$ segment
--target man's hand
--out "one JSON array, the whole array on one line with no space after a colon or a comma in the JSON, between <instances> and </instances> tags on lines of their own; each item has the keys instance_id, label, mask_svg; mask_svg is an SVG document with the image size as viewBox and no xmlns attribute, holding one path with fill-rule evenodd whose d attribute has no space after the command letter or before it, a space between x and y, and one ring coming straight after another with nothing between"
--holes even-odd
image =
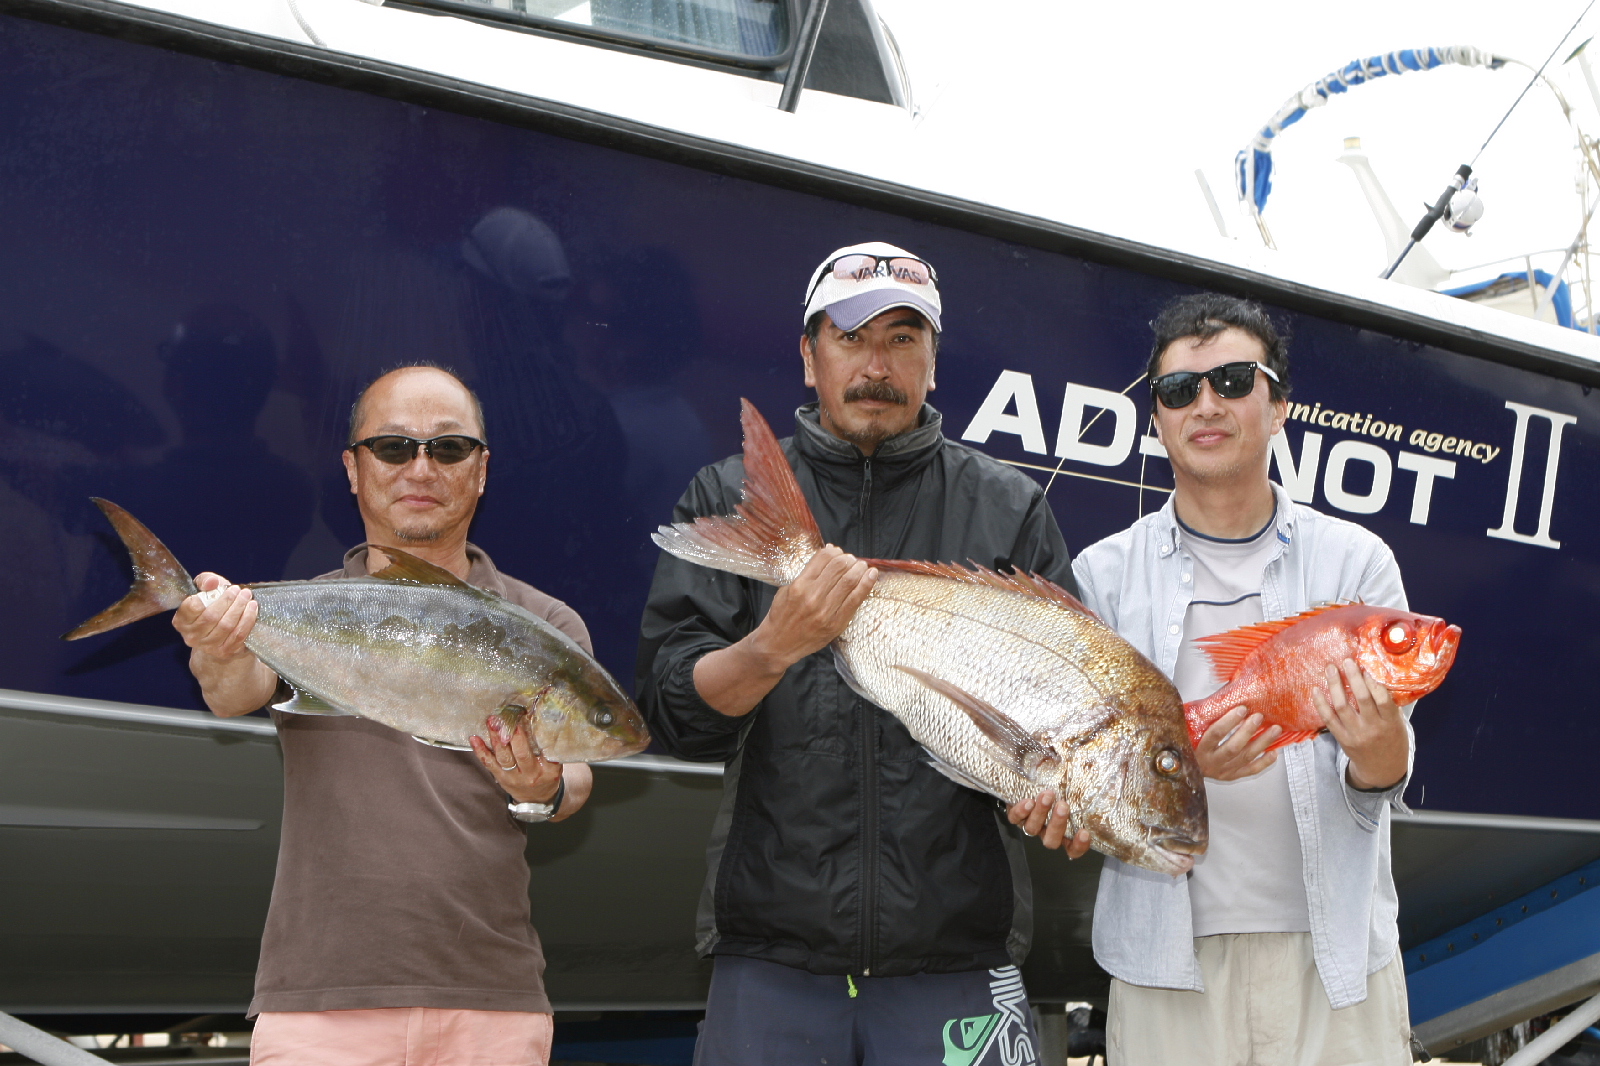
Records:
<instances>
[{"instance_id":1,"label":"man's hand","mask_svg":"<svg viewBox=\"0 0 1600 1066\"><path fill-rule=\"evenodd\" d=\"M479 760L495 779L502 789L517 802L550 803L558 790L563 774L563 765L544 758L536 743L528 732L526 720L519 722L515 730L508 730L502 717L496 713L485 720L484 736L471 736L470 743Z\"/></svg>"},{"instance_id":2,"label":"man's hand","mask_svg":"<svg viewBox=\"0 0 1600 1066\"><path fill-rule=\"evenodd\" d=\"M815 555L795 581L779 590L768 613L749 638L755 651L783 664L784 669L826 646L842 633L875 584L878 573L864 562L829 544Z\"/></svg>"},{"instance_id":3,"label":"man's hand","mask_svg":"<svg viewBox=\"0 0 1600 1066\"><path fill-rule=\"evenodd\" d=\"M1055 792L1047 790L1039 795L1036 800L1025 800L1011 806L1007 814L1010 823L1021 827L1025 835L1038 838L1043 847L1054 849L1064 849L1069 859L1079 858L1090 849L1090 835L1087 830L1081 830L1069 840L1065 838L1069 827L1070 809L1064 800L1058 802Z\"/></svg>"},{"instance_id":4,"label":"man's hand","mask_svg":"<svg viewBox=\"0 0 1600 1066\"><path fill-rule=\"evenodd\" d=\"M1332 664L1326 670L1331 701L1320 691L1312 691L1313 702L1327 727L1350 758L1348 774L1351 784L1357 788L1372 790L1392 787L1404 778L1408 768L1410 744L1403 714L1386 688L1359 668L1353 660L1347 659L1341 664L1343 676Z\"/></svg>"},{"instance_id":5,"label":"man's hand","mask_svg":"<svg viewBox=\"0 0 1600 1066\"><path fill-rule=\"evenodd\" d=\"M258 607L249 588L230 584L218 574L204 571L195 578L195 585L203 592L224 590L207 604L205 597L198 594L187 597L178 608L173 619L174 626L191 649L210 659L226 661L248 653L244 643L256 622Z\"/></svg>"},{"instance_id":6,"label":"man's hand","mask_svg":"<svg viewBox=\"0 0 1600 1066\"><path fill-rule=\"evenodd\" d=\"M1264 715L1250 714L1246 706L1241 705L1230 710L1208 728L1195 748L1198 763L1205 777L1221 781L1231 781L1253 776L1270 767L1276 761L1277 753L1266 749L1283 734L1282 727L1275 725L1263 730Z\"/></svg>"},{"instance_id":7,"label":"man's hand","mask_svg":"<svg viewBox=\"0 0 1600 1066\"><path fill-rule=\"evenodd\" d=\"M209 603L199 594L186 598L174 614L173 624L191 650L190 665L210 709L220 717L240 716L261 707L271 699L278 682L277 675L244 646L257 620L258 606L249 589L231 585L216 573L204 572L196 576L195 583L202 592L223 591Z\"/></svg>"},{"instance_id":8,"label":"man's hand","mask_svg":"<svg viewBox=\"0 0 1600 1066\"><path fill-rule=\"evenodd\" d=\"M704 702L724 715L739 716L749 713L776 685L789 667L831 643L846 627L877 581L877 570L830 544L815 555L795 581L779 590L768 613L754 631L736 643L703 656L694 664L694 684Z\"/></svg>"}]
</instances>

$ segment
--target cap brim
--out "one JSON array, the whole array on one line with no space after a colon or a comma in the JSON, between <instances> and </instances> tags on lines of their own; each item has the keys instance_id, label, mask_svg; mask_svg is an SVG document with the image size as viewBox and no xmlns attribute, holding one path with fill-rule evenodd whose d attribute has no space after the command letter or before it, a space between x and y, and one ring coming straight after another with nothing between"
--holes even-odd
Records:
<instances>
[{"instance_id":1,"label":"cap brim","mask_svg":"<svg viewBox=\"0 0 1600 1066\"><path fill-rule=\"evenodd\" d=\"M898 286L893 288L882 288L859 293L827 305L824 308L835 327L843 331L855 330L880 313L893 307L908 307L917 311L929 320L935 331L942 331L939 311L925 299Z\"/></svg>"}]
</instances>

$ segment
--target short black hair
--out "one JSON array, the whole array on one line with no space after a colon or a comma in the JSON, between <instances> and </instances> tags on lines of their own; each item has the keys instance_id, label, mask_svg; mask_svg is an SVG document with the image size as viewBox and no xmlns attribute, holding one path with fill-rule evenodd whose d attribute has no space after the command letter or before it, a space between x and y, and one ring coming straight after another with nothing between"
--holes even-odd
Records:
<instances>
[{"instance_id":1,"label":"short black hair","mask_svg":"<svg viewBox=\"0 0 1600 1066\"><path fill-rule=\"evenodd\" d=\"M467 392L477 420L481 438L487 443L487 434L481 401L475 392L453 368L431 361L414 361L395 365L386 369L375 377L366 385L351 406L348 432L347 447L355 445L364 414L364 403L373 384L396 371L415 368L436 370L449 376Z\"/></svg>"},{"instance_id":2,"label":"short black hair","mask_svg":"<svg viewBox=\"0 0 1600 1066\"><path fill-rule=\"evenodd\" d=\"M826 310L818 310L811 315L804 325L803 336L813 352L819 335L823 318L826 314ZM909 310L918 315L931 332L932 340L932 353L937 356L939 349L942 332L933 327L932 323L916 308L902 305L901 309Z\"/></svg>"},{"instance_id":3,"label":"short black hair","mask_svg":"<svg viewBox=\"0 0 1600 1066\"><path fill-rule=\"evenodd\" d=\"M1162 357L1172 343L1190 337L1204 343L1229 328L1239 329L1259 341L1264 351L1263 364L1279 376L1278 382L1268 378L1270 396L1275 401L1286 401L1291 391L1288 355L1288 327L1280 329L1260 305L1248 300L1222 294L1209 292L1191 294L1175 298L1164 305L1150 324L1154 336L1146 373L1151 380L1158 374Z\"/></svg>"}]
</instances>

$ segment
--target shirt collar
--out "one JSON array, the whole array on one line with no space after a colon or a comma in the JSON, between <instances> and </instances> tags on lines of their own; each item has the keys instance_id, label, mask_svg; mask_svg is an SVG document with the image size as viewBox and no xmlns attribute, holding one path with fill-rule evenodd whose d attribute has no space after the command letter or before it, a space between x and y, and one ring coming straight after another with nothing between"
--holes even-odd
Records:
<instances>
[{"instance_id":1,"label":"shirt collar","mask_svg":"<svg viewBox=\"0 0 1600 1066\"><path fill-rule=\"evenodd\" d=\"M1283 486L1278 483L1268 480L1275 499L1275 515L1276 537L1281 544L1288 545L1293 542L1295 523L1295 503ZM1158 515L1161 543L1171 551L1178 547L1181 528L1175 509L1175 493L1171 493Z\"/></svg>"},{"instance_id":2,"label":"shirt collar","mask_svg":"<svg viewBox=\"0 0 1600 1066\"><path fill-rule=\"evenodd\" d=\"M485 552L469 541L465 548L469 563L469 571L466 579L468 584L487 590L503 597L505 593L504 582L496 566ZM345 552L343 577L368 577L367 560L369 544L364 542Z\"/></svg>"}]
</instances>

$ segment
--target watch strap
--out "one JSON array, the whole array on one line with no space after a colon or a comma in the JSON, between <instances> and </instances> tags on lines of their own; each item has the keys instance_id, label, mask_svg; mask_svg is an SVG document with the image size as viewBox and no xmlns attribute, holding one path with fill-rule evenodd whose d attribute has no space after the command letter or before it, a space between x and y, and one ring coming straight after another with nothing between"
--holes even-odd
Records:
<instances>
[{"instance_id":1,"label":"watch strap","mask_svg":"<svg viewBox=\"0 0 1600 1066\"><path fill-rule=\"evenodd\" d=\"M560 810L565 792L565 781L564 776L559 780L556 792L550 801L546 802L531 801L527 802L511 802L508 806L508 810L514 818L520 821L534 823L552 820Z\"/></svg>"}]
</instances>

